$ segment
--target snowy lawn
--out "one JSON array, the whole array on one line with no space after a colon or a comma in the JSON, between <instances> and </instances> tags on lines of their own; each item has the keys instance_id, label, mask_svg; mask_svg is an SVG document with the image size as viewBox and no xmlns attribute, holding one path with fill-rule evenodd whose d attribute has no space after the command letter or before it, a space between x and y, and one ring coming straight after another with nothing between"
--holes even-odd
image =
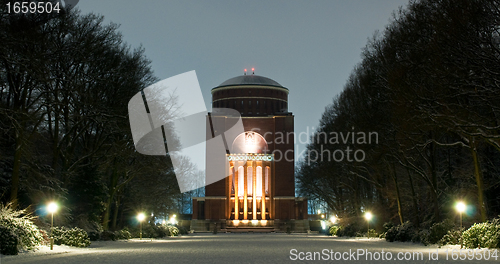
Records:
<instances>
[{"instance_id":1,"label":"snowy lawn","mask_svg":"<svg viewBox=\"0 0 500 264\"><path fill-rule=\"evenodd\" d=\"M465 250L460 252L460 246L447 246L439 248L435 245L425 247L419 244L395 242L391 243L378 239L329 237L322 235L292 234L208 234L192 234L185 236L155 240L145 239L141 240L133 239L126 241L97 241L87 248L76 248L65 246L55 246L53 252L47 247L43 247L34 252L23 252L16 256L0 256L0 264L11 263L264 263L317 262L321 263L348 262L362 263L385 262L389 259L394 263L499 263L500 258L495 259L493 250L471 251L472 255ZM483 260L489 252L489 261ZM459 259L465 256L465 260Z\"/></svg>"}]
</instances>

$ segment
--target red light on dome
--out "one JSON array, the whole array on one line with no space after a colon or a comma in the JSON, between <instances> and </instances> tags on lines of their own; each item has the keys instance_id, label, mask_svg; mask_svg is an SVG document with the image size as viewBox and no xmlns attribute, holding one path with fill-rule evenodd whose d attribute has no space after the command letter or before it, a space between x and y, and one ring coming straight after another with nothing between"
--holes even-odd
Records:
<instances>
[{"instance_id":1,"label":"red light on dome","mask_svg":"<svg viewBox=\"0 0 500 264\"><path fill-rule=\"evenodd\" d=\"M256 69L252 68L252 72L253 71Z\"/></svg>"},{"instance_id":2,"label":"red light on dome","mask_svg":"<svg viewBox=\"0 0 500 264\"><path fill-rule=\"evenodd\" d=\"M247 69L244 69L245 72L247 72Z\"/></svg>"}]
</instances>

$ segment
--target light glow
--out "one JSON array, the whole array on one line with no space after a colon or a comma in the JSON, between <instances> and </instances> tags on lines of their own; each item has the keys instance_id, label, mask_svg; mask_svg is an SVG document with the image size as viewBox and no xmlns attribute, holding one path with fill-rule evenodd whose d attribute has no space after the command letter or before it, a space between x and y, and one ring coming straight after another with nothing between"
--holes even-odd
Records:
<instances>
[{"instance_id":1,"label":"light glow","mask_svg":"<svg viewBox=\"0 0 500 264\"><path fill-rule=\"evenodd\" d=\"M457 202L455 206L455 209L460 213L462 213L466 211L466 204L463 202Z\"/></svg>"},{"instance_id":2,"label":"light glow","mask_svg":"<svg viewBox=\"0 0 500 264\"><path fill-rule=\"evenodd\" d=\"M371 220L373 216L370 212L366 212L364 216L367 221L370 221Z\"/></svg>"},{"instance_id":3,"label":"light glow","mask_svg":"<svg viewBox=\"0 0 500 264\"><path fill-rule=\"evenodd\" d=\"M267 225L267 220L261 220L261 224L264 226Z\"/></svg>"},{"instance_id":4,"label":"light glow","mask_svg":"<svg viewBox=\"0 0 500 264\"><path fill-rule=\"evenodd\" d=\"M53 213L57 212L58 208L58 207L57 203L53 202L50 202L47 206L47 210L48 212L53 214Z\"/></svg>"},{"instance_id":5,"label":"light glow","mask_svg":"<svg viewBox=\"0 0 500 264\"><path fill-rule=\"evenodd\" d=\"M238 226L240 222L239 220L233 220L233 224L234 226Z\"/></svg>"},{"instance_id":6,"label":"light glow","mask_svg":"<svg viewBox=\"0 0 500 264\"><path fill-rule=\"evenodd\" d=\"M330 222L333 224L335 224L337 220L337 219L335 216L331 216L330 218Z\"/></svg>"},{"instance_id":7,"label":"light glow","mask_svg":"<svg viewBox=\"0 0 500 264\"><path fill-rule=\"evenodd\" d=\"M248 224L249 221L247 220L242 220L241 222L244 224Z\"/></svg>"},{"instance_id":8,"label":"light glow","mask_svg":"<svg viewBox=\"0 0 500 264\"><path fill-rule=\"evenodd\" d=\"M137 220L140 222L144 221L145 220L145 216L144 213L139 213L137 216Z\"/></svg>"},{"instance_id":9,"label":"light glow","mask_svg":"<svg viewBox=\"0 0 500 264\"><path fill-rule=\"evenodd\" d=\"M176 225L178 222L176 219L176 214L173 214L171 218L170 217L169 221L172 225Z\"/></svg>"},{"instance_id":10,"label":"light glow","mask_svg":"<svg viewBox=\"0 0 500 264\"><path fill-rule=\"evenodd\" d=\"M325 221L321 221L321 226L324 231L326 228L326 222Z\"/></svg>"},{"instance_id":11,"label":"light glow","mask_svg":"<svg viewBox=\"0 0 500 264\"><path fill-rule=\"evenodd\" d=\"M257 225L258 224L258 220L253 220L251 221L252 225Z\"/></svg>"}]
</instances>

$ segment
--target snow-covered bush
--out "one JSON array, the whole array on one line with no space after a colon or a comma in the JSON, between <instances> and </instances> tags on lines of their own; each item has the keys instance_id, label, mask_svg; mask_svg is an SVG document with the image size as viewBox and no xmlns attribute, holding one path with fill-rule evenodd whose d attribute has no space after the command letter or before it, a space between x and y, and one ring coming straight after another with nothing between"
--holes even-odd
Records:
<instances>
[{"instance_id":1,"label":"snow-covered bush","mask_svg":"<svg viewBox=\"0 0 500 264\"><path fill-rule=\"evenodd\" d=\"M169 236L178 236L179 234L179 230L176 226L170 225L168 225L169 232Z\"/></svg>"},{"instance_id":2,"label":"snow-covered bush","mask_svg":"<svg viewBox=\"0 0 500 264\"><path fill-rule=\"evenodd\" d=\"M447 219L443 221L432 225L429 230L429 243L434 244L438 243L447 233L455 227L455 225L452 220L448 219Z\"/></svg>"},{"instance_id":3,"label":"snow-covered bush","mask_svg":"<svg viewBox=\"0 0 500 264\"><path fill-rule=\"evenodd\" d=\"M391 227L386 233L385 237L388 242L399 241L404 242L411 241L415 234L412 223L408 221L400 225Z\"/></svg>"},{"instance_id":4,"label":"snow-covered bush","mask_svg":"<svg viewBox=\"0 0 500 264\"><path fill-rule=\"evenodd\" d=\"M444 235L438 243L440 245L457 245L461 244L462 238L462 230L454 229L456 230L449 230L446 235Z\"/></svg>"},{"instance_id":5,"label":"snow-covered bush","mask_svg":"<svg viewBox=\"0 0 500 264\"><path fill-rule=\"evenodd\" d=\"M51 231L53 231L54 243L58 245L64 244L65 245L77 247L88 247L91 243L89 238L87 232L82 229L76 227L71 229L63 227L56 227Z\"/></svg>"},{"instance_id":6,"label":"snow-covered bush","mask_svg":"<svg viewBox=\"0 0 500 264\"><path fill-rule=\"evenodd\" d=\"M127 228L121 230L115 231L116 240L117 239L123 239L127 240L131 238L131 234L128 229L125 229Z\"/></svg>"},{"instance_id":7,"label":"snow-covered bush","mask_svg":"<svg viewBox=\"0 0 500 264\"><path fill-rule=\"evenodd\" d=\"M462 233L463 246L467 248L496 248L500 247L500 219L494 219L493 221L484 223L477 223Z\"/></svg>"},{"instance_id":8,"label":"snow-covered bush","mask_svg":"<svg viewBox=\"0 0 500 264\"><path fill-rule=\"evenodd\" d=\"M12 208L10 204L4 205L0 203L0 225L10 232L5 231L7 238L9 232L17 236L18 242L17 246L18 250L21 249L25 249L29 250L33 249L39 245L41 245L44 240L42 235L38 227L31 221L36 218L30 214L25 210L16 210Z\"/></svg>"},{"instance_id":9,"label":"snow-covered bush","mask_svg":"<svg viewBox=\"0 0 500 264\"><path fill-rule=\"evenodd\" d=\"M0 226L0 253L6 255L17 255L18 253L18 239L17 235L7 228L3 226Z\"/></svg>"},{"instance_id":10,"label":"snow-covered bush","mask_svg":"<svg viewBox=\"0 0 500 264\"><path fill-rule=\"evenodd\" d=\"M426 246L430 244L429 241L429 237L430 233L429 230L425 229L424 230L416 231L414 233L411 240L414 243L421 243Z\"/></svg>"},{"instance_id":11,"label":"snow-covered bush","mask_svg":"<svg viewBox=\"0 0 500 264\"><path fill-rule=\"evenodd\" d=\"M334 236L338 234L337 233L340 228L340 226L331 226L329 229L328 235L329 234L330 236Z\"/></svg>"},{"instance_id":12,"label":"snow-covered bush","mask_svg":"<svg viewBox=\"0 0 500 264\"><path fill-rule=\"evenodd\" d=\"M107 231L103 231L100 235L100 240L109 241L111 240L114 241L118 239L117 236L116 232L114 232L106 230Z\"/></svg>"},{"instance_id":13,"label":"snow-covered bush","mask_svg":"<svg viewBox=\"0 0 500 264\"><path fill-rule=\"evenodd\" d=\"M349 237L354 237L358 235L356 234L360 234L362 228L360 227L359 223L355 222L353 222L341 227L338 231L337 229L337 236L340 237L344 237L342 236Z\"/></svg>"}]
</instances>

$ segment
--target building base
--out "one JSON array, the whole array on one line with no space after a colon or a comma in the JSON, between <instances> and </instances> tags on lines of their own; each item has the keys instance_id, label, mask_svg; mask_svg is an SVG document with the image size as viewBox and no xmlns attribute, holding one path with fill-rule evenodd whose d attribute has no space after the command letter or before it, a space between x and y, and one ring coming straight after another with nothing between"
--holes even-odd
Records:
<instances>
[{"instance_id":1,"label":"building base","mask_svg":"<svg viewBox=\"0 0 500 264\"><path fill-rule=\"evenodd\" d=\"M307 220L289 220L285 221L275 220L228 220L222 219L220 220L191 220L191 225L190 230L193 232L220 232L224 233L251 232L259 233L276 232L282 232L305 233L310 232L309 221Z\"/></svg>"}]
</instances>

